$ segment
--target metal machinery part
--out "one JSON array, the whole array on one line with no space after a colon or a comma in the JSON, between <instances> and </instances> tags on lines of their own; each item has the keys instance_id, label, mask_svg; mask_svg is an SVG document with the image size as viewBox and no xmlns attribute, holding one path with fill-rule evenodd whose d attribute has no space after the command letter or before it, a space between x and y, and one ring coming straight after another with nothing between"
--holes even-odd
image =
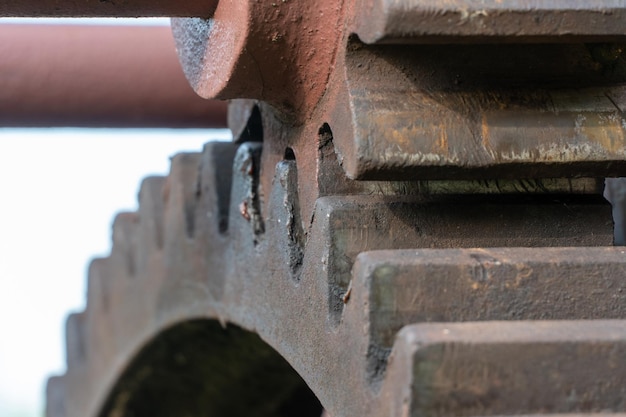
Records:
<instances>
[{"instance_id":1,"label":"metal machinery part","mask_svg":"<svg viewBox=\"0 0 626 417\"><path fill-rule=\"evenodd\" d=\"M209 18L175 11L172 24L180 59L191 86L204 98L230 99L229 121L235 143L208 143L201 153L176 155L168 178L147 178L140 189L138 213L120 213L114 222L112 253L90 264L86 310L67 320L67 373L48 382L48 417L257 415L268 416L320 415L320 403L333 417L549 415L625 415L626 406L626 248L613 246L611 207L601 196L604 178L626 174L626 1L556 0L345 0L220 0ZM2 14L55 14L55 10L28 8L41 1L0 6Z\"/></svg>"},{"instance_id":2,"label":"metal machinery part","mask_svg":"<svg viewBox=\"0 0 626 417\"><path fill-rule=\"evenodd\" d=\"M100 127L226 127L226 106L224 102L200 99L189 86L179 65L170 28L154 26L123 26L112 28L108 26L11 24L0 25L0 125L25 127L77 126Z\"/></svg>"}]
</instances>

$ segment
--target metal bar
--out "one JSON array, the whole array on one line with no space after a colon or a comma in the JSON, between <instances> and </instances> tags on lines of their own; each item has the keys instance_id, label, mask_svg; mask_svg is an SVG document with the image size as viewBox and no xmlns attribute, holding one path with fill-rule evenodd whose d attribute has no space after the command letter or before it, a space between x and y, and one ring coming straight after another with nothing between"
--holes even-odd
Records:
<instances>
[{"instance_id":1,"label":"metal bar","mask_svg":"<svg viewBox=\"0 0 626 417\"><path fill-rule=\"evenodd\" d=\"M504 2L499 0L453 0L449 1L431 0L357 0L357 9L356 31L361 39L367 43L427 42L442 41L442 37L458 42L460 37L481 38L482 40L506 38L506 42L527 41L570 41L575 38L586 37L591 38L619 36L623 38L626 34L626 0L513 0Z\"/></svg>"},{"instance_id":2,"label":"metal bar","mask_svg":"<svg viewBox=\"0 0 626 417\"><path fill-rule=\"evenodd\" d=\"M9 17L210 17L217 6L218 0L126 0L122 2L110 0L18 0L0 2L0 16Z\"/></svg>"},{"instance_id":3,"label":"metal bar","mask_svg":"<svg viewBox=\"0 0 626 417\"><path fill-rule=\"evenodd\" d=\"M0 126L9 127L64 126L114 127L226 127L226 105L222 102L202 99L196 95L188 84L179 65L171 33L168 27L17 25L0 25L0 96Z\"/></svg>"}]
</instances>

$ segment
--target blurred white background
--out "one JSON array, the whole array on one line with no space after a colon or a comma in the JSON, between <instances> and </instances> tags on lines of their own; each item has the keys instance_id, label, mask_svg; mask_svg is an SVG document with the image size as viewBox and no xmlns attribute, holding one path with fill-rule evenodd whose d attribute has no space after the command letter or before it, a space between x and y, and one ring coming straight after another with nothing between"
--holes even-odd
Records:
<instances>
[{"instance_id":1,"label":"blurred white background","mask_svg":"<svg viewBox=\"0 0 626 417\"><path fill-rule=\"evenodd\" d=\"M48 375L63 373L65 365L64 322L67 313L84 308L86 267L90 258L107 254L110 248L110 226L115 212L135 209L139 182L147 175L168 173L170 156L180 151L201 151L203 143L213 139L230 139L230 132L223 130L176 130L46 129L0 129L0 417L43 417L45 379Z\"/></svg>"}]
</instances>

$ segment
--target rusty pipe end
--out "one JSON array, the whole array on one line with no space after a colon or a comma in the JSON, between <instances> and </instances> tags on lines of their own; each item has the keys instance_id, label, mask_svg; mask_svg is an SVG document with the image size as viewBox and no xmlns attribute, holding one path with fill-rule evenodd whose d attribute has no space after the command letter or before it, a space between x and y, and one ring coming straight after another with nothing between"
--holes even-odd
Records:
<instances>
[{"instance_id":1,"label":"rusty pipe end","mask_svg":"<svg viewBox=\"0 0 626 417\"><path fill-rule=\"evenodd\" d=\"M263 2L248 0L221 0L212 19L173 19L172 24L180 60L187 78L194 89L201 96L207 98L234 99L238 98L262 100L270 104L281 113L292 116L291 120L303 120L315 107L325 91L343 35L344 2L335 0L320 0L314 3L289 1Z\"/></svg>"},{"instance_id":2,"label":"rusty pipe end","mask_svg":"<svg viewBox=\"0 0 626 417\"><path fill-rule=\"evenodd\" d=\"M0 74L0 126L23 127L69 126L92 127L226 127L226 103L199 98L190 88L178 61L171 32L168 27L158 26L27 25L0 25Z\"/></svg>"},{"instance_id":3,"label":"rusty pipe end","mask_svg":"<svg viewBox=\"0 0 626 417\"><path fill-rule=\"evenodd\" d=\"M0 17L199 17L208 18L212 16L217 7L219 0L179 0L175 1L167 0L127 0L120 2L109 0L89 0L60 2L56 0L22 0L10 2L0 2Z\"/></svg>"}]
</instances>

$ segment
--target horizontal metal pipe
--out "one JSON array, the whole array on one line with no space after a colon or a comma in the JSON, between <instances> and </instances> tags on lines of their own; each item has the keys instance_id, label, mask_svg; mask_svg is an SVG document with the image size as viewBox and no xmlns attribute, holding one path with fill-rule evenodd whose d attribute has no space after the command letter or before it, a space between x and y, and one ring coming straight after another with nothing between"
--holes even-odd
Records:
<instances>
[{"instance_id":1,"label":"horizontal metal pipe","mask_svg":"<svg viewBox=\"0 0 626 417\"><path fill-rule=\"evenodd\" d=\"M218 0L126 0L122 1L110 0L20 0L16 1L0 1L0 16L9 17L210 17L217 6Z\"/></svg>"},{"instance_id":2,"label":"horizontal metal pipe","mask_svg":"<svg viewBox=\"0 0 626 417\"><path fill-rule=\"evenodd\" d=\"M24 25L0 25L0 122L0 126L9 127L66 126L113 127L226 127L226 105L222 102L202 99L196 95L188 84L179 64L170 27Z\"/></svg>"}]
</instances>

